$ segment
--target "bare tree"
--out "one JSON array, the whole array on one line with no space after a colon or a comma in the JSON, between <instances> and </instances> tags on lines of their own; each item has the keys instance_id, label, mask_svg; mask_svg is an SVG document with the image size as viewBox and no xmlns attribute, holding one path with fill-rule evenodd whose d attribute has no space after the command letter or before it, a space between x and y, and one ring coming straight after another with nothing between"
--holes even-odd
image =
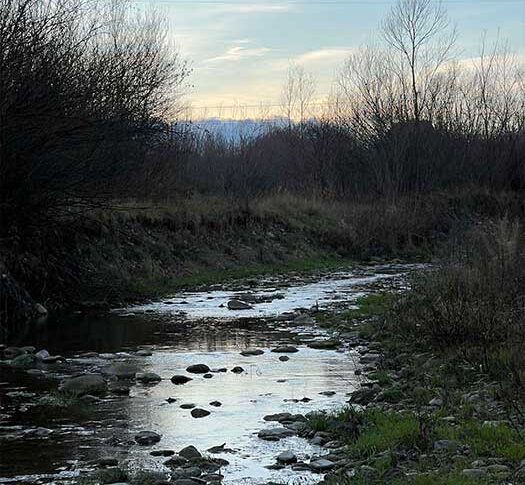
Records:
<instances>
[{"instance_id":1,"label":"bare tree","mask_svg":"<svg viewBox=\"0 0 525 485\"><path fill-rule=\"evenodd\" d=\"M303 66L294 64L290 64L287 72L287 76L281 92L281 104L284 115L288 121L289 127L291 127L293 121L297 120L302 123L306 121L311 115L311 110L314 96L316 91L315 80L313 76L305 70Z\"/></svg>"},{"instance_id":2,"label":"bare tree","mask_svg":"<svg viewBox=\"0 0 525 485\"><path fill-rule=\"evenodd\" d=\"M403 70L403 64L408 65L412 103L412 114L416 122L420 120L423 108L426 102L426 90L438 71L449 58L457 37L456 30L451 24L446 11L441 2L437 3L433 0L398 0L382 24L383 36L387 43L401 55L402 64L398 67Z\"/></svg>"}]
</instances>

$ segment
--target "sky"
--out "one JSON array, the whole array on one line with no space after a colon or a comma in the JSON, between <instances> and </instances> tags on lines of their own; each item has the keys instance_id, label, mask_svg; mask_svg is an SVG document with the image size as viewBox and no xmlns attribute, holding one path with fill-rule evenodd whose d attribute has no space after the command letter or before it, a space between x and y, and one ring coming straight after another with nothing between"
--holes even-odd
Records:
<instances>
[{"instance_id":1,"label":"sky","mask_svg":"<svg viewBox=\"0 0 525 485\"><path fill-rule=\"evenodd\" d=\"M326 99L344 59L353 51L367 42L379 38L378 27L394 0L230 0L147 0L166 19L171 40L193 69L185 99L192 107L193 117L242 118L278 114L280 94L290 63L299 64L316 78L316 101L321 102ZM525 0L444 0L450 19L457 24L459 32L458 46L459 56L466 59L479 55L480 38L485 32L489 41L498 37L508 40L512 48L520 57L525 55ZM139 5L144 0L135 0Z\"/></svg>"}]
</instances>

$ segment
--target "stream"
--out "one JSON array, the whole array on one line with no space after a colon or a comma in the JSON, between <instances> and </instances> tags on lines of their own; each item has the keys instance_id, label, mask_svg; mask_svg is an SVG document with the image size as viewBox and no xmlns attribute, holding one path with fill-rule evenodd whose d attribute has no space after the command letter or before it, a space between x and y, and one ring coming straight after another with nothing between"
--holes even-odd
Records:
<instances>
[{"instance_id":1,"label":"stream","mask_svg":"<svg viewBox=\"0 0 525 485\"><path fill-rule=\"evenodd\" d=\"M227 451L213 455L230 463L221 470L224 484L262 484L270 482L297 484L316 484L322 476L309 470L271 469L281 451L292 451L305 463L313 456L323 456L327 451L296 435L273 441L264 441L257 436L258 432L278 424L263 420L264 415L287 412L294 414L340 408L358 383L354 372L358 362L356 350L343 346L333 350L317 350L307 347L310 343L330 336L311 317L312 310L348 308L361 296L388 288L401 288L408 272L417 269L417 265L383 265L302 276L297 274L242 280L224 285L215 285L202 291L183 292L144 304L113 310L110 314L97 317L74 316L30 325L8 344L19 346L30 345L67 359L49 364L38 363L34 369L24 371L0 364L0 483L74 483L79 474L94 468L95 460L111 456L131 469L166 471L166 457L151 456L153 450L179 450L191 444L202 452L225 443ZM133 381L129 386L129 395L114 392L88 404L72 408L42 406L42 401L55 396L58 384L65 378L78 374L103 372L111 363L130 363L140 372L154 372L163 379L158 383L148 384ZM139 431L153 431L161 435L160 442L151 446L138 446L133 438ZM206 378L201 374L188 374L186 368L193 364L206 364L212 370ZM227 303L233 299L248 302L251 309L230 310ZM293 344L299 351L287 354L271 352L275 347ZM175 385L170 381L173 375L185 375L193 378L186 385ZM208 416L197 419L191 415L190 405L209 411ZM243 356L239 353L248 349L261 349L262 355ZM239 373L230 372L237 365L245 371Z\"/></svg>"}]
</instances>

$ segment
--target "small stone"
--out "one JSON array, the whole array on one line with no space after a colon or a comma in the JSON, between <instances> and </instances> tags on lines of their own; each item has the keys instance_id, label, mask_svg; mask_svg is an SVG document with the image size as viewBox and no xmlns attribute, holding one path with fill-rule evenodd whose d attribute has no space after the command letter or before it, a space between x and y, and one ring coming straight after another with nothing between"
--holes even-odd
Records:
<instances>
[{"instance_id":1,"label":"small stone","mask_svg":"<svg viewBox=\"0 0 525 485\"><path fill-rule=\"evenodd\" d=\"M193 379L186 376L180 375L176 375L171 378L171 382L176 385L182 385L187 383L191 381Z\"/></svg>"},{"instance_id":2,"label":"small stone","mask_svg":"<svg viewBox=\"0 0 525 485\"><path fill-rule=\"evenodd\" d=\"M42 349L35 354L35 356L38 360L42 360L46 358L50 357L50 353L47 350L43 349Z\"/></svg>"},{"instance_id":3,"label":"small stone","mask_svg":"<svg viewBox=\"0 0 525 485\"><path fill-rule=\"evenodd\" d=\"M290 360L290 358L288 356L284 355L280 356L279 357L279 361L284 362L286 362Z\"/></svg>"},{"instance_id":4,"label":"small stone","mask_svg":"<svg viewBox=\"0 0 525 485\"><path fill-rule=\"evenodd\" d=\"M151 457L152 456L157 457L163 456L161 457L169 457L174 455L176 453L172 450L154 450L150 452Z\"/></svg>"},{"instance_id":5,"label":"small stone","mask_svg":"<svg viewBox=\"0 0 525 485\"><path fill-rule=\"evenodd\" d=\"M433 446L434 450L439 451L456 451L459 447L459 443L455 441L451 440L439 440L434 442Z\"/></svg>"},{"instance_id":6,"label":"small stone","mask_svg":"<svg viewBox=\"0 0 525 485\"><path fill-rule=\"evenodd\" d=\"M147 446L152 445L157 443L161 440L161 436L157 433L152 431L142 431L135 435L135 440L139 445L143 446Z\"/></svg>"},{"instance_id":7,"label":"small stone","mask_svg":"<svg viewBox=\"0 0 525 485\"><path fill-rule=\"evenodd\" d=\"M206 374L210 372L210 368L207 365L203 364L195 364L188 367L187 367L186 371L190 373L197 374Z\"/></svg>"},{"instance_id":8,"label":"small stone","mask_svg":"<svg viewBox=\"0 0 525 485\"><path fill-rule=\"evenodd\" d=\"M287 465L297 462L297 457L293 452L289 451L284 451L277 456L277 462Z\"/></svg>"},{"instance_id":9,"label":"small stone","mask_svg":"<svg viewBox=\"0 0 525 485\"><path fill-rule=\"evenodd\" d=\"M142 349L143 350L138 350L136 353L137 356L147 357L152 356L152 352L151 351Z\"/></svg>"},{"instance_id":10,"label":"small stone","mask_svg":"<svg viewBox=\"0 0 525 485\"><path fill-rule=\"evenodd\" d=\"M429 402L429 406L438 407L444 406L443 405L443 399L440 397L435 397Z\"/></svg>"},{"instance_id":11,"label":"small stone","mask_svg":"<svg viewBox=\"0 0 525 485\"><path fill-rule=\"evenodd\" d=\"M238 366L237 366L231 369L232 374L233 373L238 374L245 372L245 371L242 367Z\"/></svg>"},{"instance_id":12,"label":"small stone","mask_svg":"<svg viewBox=\"0 0 525 485\"><path fill-rule=\"evenodd\" d=\"M208 379L214 378L212 377L214 376L210 373L206 373L208 374L204 374L203 377L203 378Z\"/></svg>"},{"instance_id":13,"label":"small stone","mask_svg":"<svg viewBox=\"0 0 525 485\"><path fill-rule=\"evenodd\" d=\"M195 446L191 445L186 447L179 451L178 455L188 460L202 458L202 455Z\"/></svg>"},{"instance_id":14,"label":"small stone","mask_svg":"<svg viewBox=\"0 0 525 485\"><path fill-rule=\"evenodd\" d=\"M160 376L157 374L152 372L148 372L142 373L143 372L139 373L136 373L135 378L139 381L146 384L151 384L158 383L162 380Z\"/></svg>"},{"instance_id":15,"label":"small stone","mask_svg":"<svg viewBox=\"0 0 525 485\"><path fill-rule=\"evenodd\" d=\"M254 308L249 304L240 300L233 299L233 300L228 301L227 306L229 310L246 310Z\"/></svg>"},{"instance_id":16,"label":"small stone","mask_svg":"<svg viewBox=\"0 0 525 485\"><path fill-rule=\"evenodd\" d=\"M200 408L196 408L191 411L191 415L192 417L197 419L206 417L210 415L211 413L208 411Z\"/></svg>"},{"instance_id":17,"label":"small stone","mask_svg":"<svg viewBox=\"0 0 525 485\"><path fill-rule=\"evenodd\" d=\"M180 406L181 409L193 409L197 406L193 403L185 403Z\"/></svg>"},{"instance_id":18,"label":"small stone","mask_svg":"<svg viewBox=\"0 0 525 485\"><path fill-rule=\"evenodd\" d=\"M209 403L211 406L216 407L221 407L222 405L222 403L218 401L213 401Z\"/></svg>"},{"instance_id":19,"label":"small stone","mask_svg":"<svg viewBox=\"0 0 525 485\"><path fill-rule=\"evenodd\" d=\"M329 460L321 458L319 458L312 461L310 461L310 468L314 471L319 473L323 473L332 469L335 467L335 463Z\"/></svg>"},{"instance_id":20,"label":"small stone","mask_svg":"<svg viewBox=\"0 0 525 485\"><path fill-rule=\"evenodd\" d=\"M247 349L249 350L245 350L240 353L242 356L246 356L246 357L250 356L254 356L263 355L264 353L264 351L260 349Z\"/></svg>"},{"instance_id":21,"label":"small stone","mask_svg":"<svg viewBox=\"0 0 525 485\"><path fill-rule=\"evenodd\" d=\"M284 346L280 346L271 350L271 352L276 353L295 353L300 351L295 347L290 345L286 345Z\"/></svg>"}]
</instances>

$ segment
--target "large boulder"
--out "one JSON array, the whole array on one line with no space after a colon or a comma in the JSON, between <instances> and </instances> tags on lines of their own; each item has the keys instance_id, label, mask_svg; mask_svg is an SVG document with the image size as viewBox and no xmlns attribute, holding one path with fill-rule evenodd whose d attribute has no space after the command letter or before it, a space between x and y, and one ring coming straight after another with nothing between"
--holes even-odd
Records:
<instances>
[{"instance_id":1,"label":"large boulder","mask_svg":"<svg viewBox=\"0 0 525 485\"><path fill-rule=\"evenodd\" d=\"M141 373L140 372L135 375L136 380L145 384L152 384L159 383L162 379L158 374L151 372L149 372Z\"/></svg>"},{"instance_id":2,"label":"large boulder","mask_svg":"<svg viewBox=\"0 0 525 485\"><path fill-rule=\"evenodd\" d=\"M209 416L211 413L208 411L200 408L196 408L191 410L191 415L192 417L197 419L199 418L203 418Z\"/></svg>"},{"instance_id":3,"label":"large boulder","mask_svg":"<svg viewBox=\"0 0 525 485\"><path fill-rule=\"evenodd\" d=\"M202 455L195 446L190 445L180 450L178 454L179 456L184 458L188 460L190 460L202 458Z\"/></svg>"},{"instance_id":4,"label":"large boulder","mask_svg":"<svg viewBox=\"0 0 525 485\"><path fill-rule=\"evenodd\" d=\"M88 374L66 379L61 383L60 388L61 391L75 394L80 396L89 394L90 395L99 395L105 393L107 389L107 385L106 382L102 376L95 374Z\"/></svg>"}]
</instances>

